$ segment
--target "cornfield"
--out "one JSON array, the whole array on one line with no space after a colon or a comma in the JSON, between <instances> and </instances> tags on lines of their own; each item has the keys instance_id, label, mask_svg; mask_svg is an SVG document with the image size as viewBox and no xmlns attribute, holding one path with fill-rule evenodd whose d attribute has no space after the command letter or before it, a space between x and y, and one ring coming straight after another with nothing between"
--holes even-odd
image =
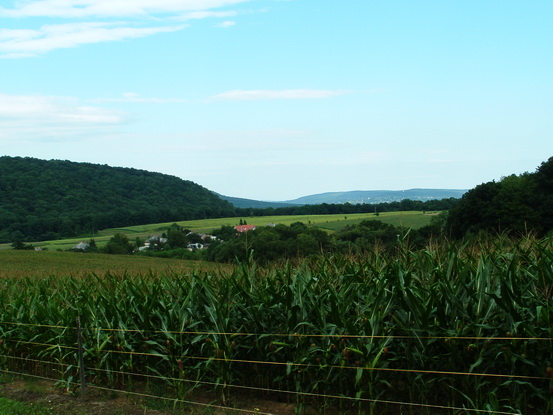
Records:
<instances>
[{"instance_id":1,"label":"cornfield","mask_svg":"<svg viewBox=\"0 0 553 415\"><path fill-rule=\"evenodd\" d=\"M0 279L0 370L54 376L70 390L78 384L76 318L81 320L87 384L106 385L120 390L163 390L165 395L188 401L199 390L210 390L221 404L232 406L234 395L241 394L294 402L297 414L312 410L318 413L409 414L553 414L553 386L551 375L553 352L553 240L527 238L517 241L500 237L463 244L437 244L418 251L410 250L406 241L400 241L394 254L375 251L363 257L334 256L309 259L303 263L260 268L251 260L227 272L120 274L10 278Z\"/></svg>"}]
</instances>

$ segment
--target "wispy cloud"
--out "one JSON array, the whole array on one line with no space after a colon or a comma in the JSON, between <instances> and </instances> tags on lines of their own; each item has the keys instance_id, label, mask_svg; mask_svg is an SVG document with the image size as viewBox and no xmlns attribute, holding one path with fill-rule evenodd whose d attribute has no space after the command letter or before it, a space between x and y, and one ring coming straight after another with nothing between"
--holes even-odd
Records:
<instances>
[{"instance_id":1,"label":"wispy cloud","mask_svg":"<svg viewBox=\"0 0 553 415\"><path fill-rule=\"evenodd\" d=\"M183 30L188 24L175 24L175 21L187 21L211 18L222 19L238 15L237 10L215 10L225 7L247 2L252 0L77 0L22 0L13 2L12 6L0 6L0 18L16 18L19 25L32 24L37 20L24 18L36 18L68 19L67 22L54 21L50 24L37 27L29 26L16 29L0 29L0 58L17 58L37 56L57 49L72 48L87 44L118 41ZM225 21L217 26L226 27L233 25L234 21Z\"/></svg>"},{"instance_id":2,"label":"wispy cloud","mask_svg":"<svg viewBox=\"0 0 553 415\"><path fill-rule=\"evenodd\" d=\"M73 48L85 44L123 40L142 37L164 32L172 32L184 29L185 25L175 26L147 27L143 28L128 26L123 23L95 22L70 23L51 25L45 25L36 30L22 29L0 29L0 52L6 58L33 56L62 48Z\"/></svg>"},{"instance_id":3,"label":"wispy cloud","mask_svg":"<svg viewBox=\"0 0 553 415\"><path fill-rule=\"evenodd\" d=\"M251 101L264 100L287 99L323 99L350 93L350 91L336 90L321 90L299 89L293 89L291 90L235 90L226 92L210 97L210 100L215 101L221 100L236 101Z\"/></svg>"},{"instance_id":4,"label":"wispy cloud","mask_svg":"<svg viewBox=\"0 0 553 415\"><path fill-rule=\"evenodd\" d=\"M0 94L0 123L6 120L23 119L30 121L37 121L53 123L60 122L73 122L84 123L107 124L122 123L126 118L126 113L120 111L98 107L83 105L76 98L24 95L16 95Z\"/></svg>"},{"instance_id":5,"label":"wispy cloud","mask_svg":"<svg viewBox=\"0 0 553 415\"><path fill-rule=\"evenodd\" d=\"M53 139L61 139L65 137L74 137L83 134L89 134L103 128L110 127L127 122L129 114L121 111L95 106L85 105L79 100L69 97L36 96L30 95L14 95L0 94L0 139L7 140L12 140L16 137L27 137L32 140Z\"/></svg>"},{"instance_id":6,"label":"wispy cloud","mask_svg":"<svg viewBox=\"0 0 553 415\"><path fill-rule=\"evenodd\" d=\"M209 10L247 2L252 0L130 0L26 0L15 2L13 7L0 7L0 16L7 17L47 17L70 18L109 17L151 16L178 13Z\"/></svg>"}]
</instances>

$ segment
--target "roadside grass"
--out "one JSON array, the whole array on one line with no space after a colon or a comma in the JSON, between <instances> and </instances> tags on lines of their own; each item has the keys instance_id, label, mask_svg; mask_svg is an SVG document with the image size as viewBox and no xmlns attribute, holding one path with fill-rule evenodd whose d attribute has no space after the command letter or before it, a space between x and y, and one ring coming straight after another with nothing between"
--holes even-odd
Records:
<instances>
[{"instance_id":1,"label":"roadside grass","mask_svg":"<svg viewBox=\"0 0 553 415\"><path fill-rule=\"evenodd\" d=\"M234 226L239 224L241 219L259 227L274 224L280 224L289 225L295 222L302 222L309 226L319 227L328 231L334 232L365 220L378 220L396 226L402 226L415 229L429 224L434 213L418 211L404 211L402 212L382 212L377 216L373 213L349 214L315 215L260 216L254 217L233 217L171 222L107 229L96 232L94 238L98 246L103 246L116 233L125 234L132 242L137 238L145 239L150 236L159 235L166 231L169 226L175 223L196 233L209 233L222 226ZM91 239L92 233L75 238L71 238L33 243L34 246L54 250L68 250L79 243ZM10 244L0 244L0 251L12 248Z\"/></svg>"}]
</instances>

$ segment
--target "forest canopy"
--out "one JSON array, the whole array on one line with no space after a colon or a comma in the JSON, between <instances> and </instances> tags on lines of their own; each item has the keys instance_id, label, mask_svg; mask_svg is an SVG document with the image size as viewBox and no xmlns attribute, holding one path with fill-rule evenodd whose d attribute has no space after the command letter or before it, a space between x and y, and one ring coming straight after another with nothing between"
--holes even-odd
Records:
<instances>
[{"instance_id":1,"label":"forest canopy","mask_svg":"<svg viewBox=\"0 0 553 415\"><path fill-rule=\"evenodd\" d=\"M534 173L528 173L506 176L497 182L493 181L481 184L464 194L458 203L449 211L447 224L447 228L452 236L456 238L481 232L507 233L514 235L526 234L532 232L541 237L553 230L553 156L547 161L542 163Z\"/></svg>"},{"instance_id":2,"label":"forest canopy","mask_svg":"<svg viewBox=\"0 0 553 415\"><path fill-rule=\"evenodd\" d=\"M115 227L193 219L231 216L235 213L233 206L202 186L173 176L136 169L57 160L46 161L32 158L0 157L0 242L48 240L91 233L96 230Z\"/></svg>"}]
</instances>

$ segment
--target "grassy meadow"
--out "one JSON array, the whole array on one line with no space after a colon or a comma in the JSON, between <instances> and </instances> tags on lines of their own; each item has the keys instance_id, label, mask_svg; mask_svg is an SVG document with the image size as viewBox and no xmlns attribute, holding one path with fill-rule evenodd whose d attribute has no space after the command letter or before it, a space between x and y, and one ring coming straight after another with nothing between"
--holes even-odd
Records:
<instances>
[{"instance_id":1,"label":"grassy meadow","mask_svg":"<svg viewBox=\"0 0 553 415\"><path fill-rule=\"evenodd\" d=\"M333 232L368 219L375 219L396 226L402 226L415 229L429 224L432 218L437 213L416 211L405 211L403 212L383 212L377 216L373 214L361 214L307 215L269 216L243 218L237 217L184 221L174 222L181 226L197 233L209 233L213 230L222 226L233 226L238 225L241 219L245 220L250 224L258 226L266 226L270 224L280 224L289 225L295 222L302 222L310 226L318 227L329 232ZM102 246L116 233L126 234L131 241L138 237L144 239L150 236L162 234L173 222L117 228L113 228L99 231L95 233L94 237L98 246ZM80 237L33 243L34 246L46 248L50 250L68 250L80 242L89 240L93 235L84 235ZM12 248L9 244L0 244L0 251Z\"/></svg>"}]
</instances>

